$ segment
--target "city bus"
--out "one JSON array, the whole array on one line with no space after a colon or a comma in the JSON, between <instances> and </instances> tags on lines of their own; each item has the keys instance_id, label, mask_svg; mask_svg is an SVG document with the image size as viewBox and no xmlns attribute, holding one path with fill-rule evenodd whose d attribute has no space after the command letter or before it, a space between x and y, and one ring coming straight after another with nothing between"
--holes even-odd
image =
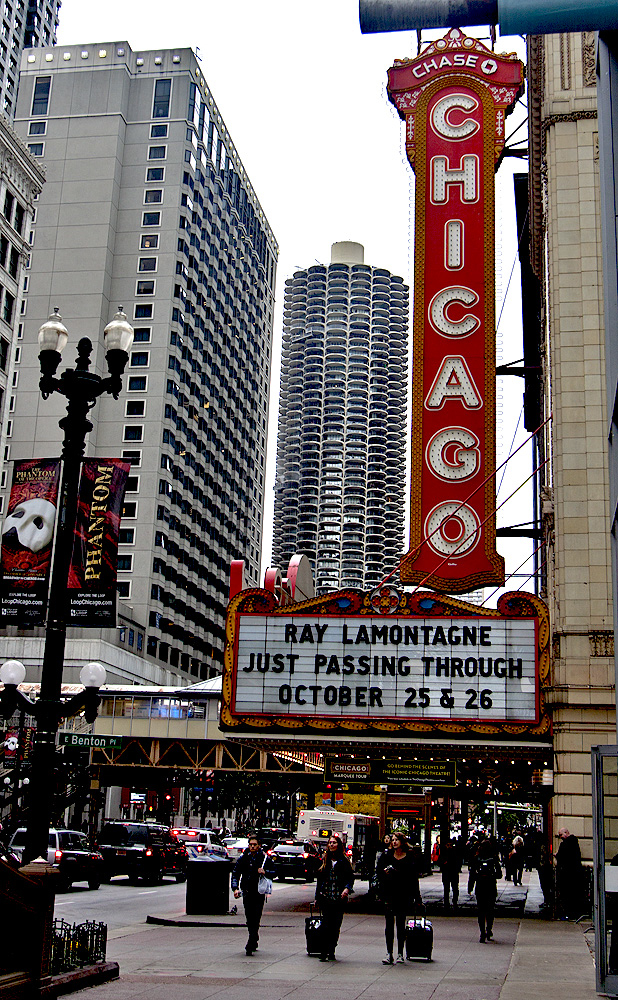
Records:
<instances>
[{"instance_id":1,"label":"city bus","mask_svg":"<svg viewBox=\"0 0 618 1000\"><path fill-rule=\"evenodd\" d=\"M369 877L372 873L379 837L379 817L361 814L350 814L327 808L301 809L298 814L297 835L298 840L311 840L323 848L332 834L341 838L345 845L347 855L351 860L357 875L361 877Z\"/></svg>"}]
</instances>

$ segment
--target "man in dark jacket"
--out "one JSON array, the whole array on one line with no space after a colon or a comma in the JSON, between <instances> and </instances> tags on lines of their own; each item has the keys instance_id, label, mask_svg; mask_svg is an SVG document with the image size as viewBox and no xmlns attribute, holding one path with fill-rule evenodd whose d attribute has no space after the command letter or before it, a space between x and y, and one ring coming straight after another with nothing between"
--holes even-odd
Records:
<instances>
[{"instance_id":1,"label":"man in dark jacket","mask_svg":"<svg viewBox=\"0 0 618 1000\"><path fill-rule=\"evenodd\" d=\"M567 828L562 828L557 832L561 842L555 857L556 863L556 886L557 900L560 919L576 919L581 916L584 909L583 890L583 869L579 841Z\"/></svg>"},{"instance_id":2,"label":"man in dark jacket","mask_svg":"<svg viewBox=\"0 0 618 1000\"><path fill-rule=\"evenodd\" d=\"M462 858L458 846L447 839L441 849L438 862L441 873L444 893L444 905L445 909L449 909L450 905L450 893L452 889L453 908L457 909L459 894L459 881L462 865Z\"/></svg>"},{"instance_id":3,"label":"man in dark jacket","mask_svg":"<svg viewBox=\"0 0 618 1000\"><path fill-rule=\"evenodd\" d=\"M258 893L258 884L261 876L270 876L274 874L269 869L267 856L261 848L259 839L254 835L250 835L248 843L248 847L238 859L233 869L231 879L231 887L236 899L242 895L248 931L248 939L245 951L247 955L252 955L258 946L259 928L265 899L265 895Z\"/></svg>"}]
</instances>

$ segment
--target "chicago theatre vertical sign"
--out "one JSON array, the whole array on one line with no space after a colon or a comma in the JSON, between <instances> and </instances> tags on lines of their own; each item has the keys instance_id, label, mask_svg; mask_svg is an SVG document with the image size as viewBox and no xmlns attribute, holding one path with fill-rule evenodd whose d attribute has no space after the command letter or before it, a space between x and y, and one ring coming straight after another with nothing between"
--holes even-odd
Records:
<instances>
[{"instance_id":1,"label":"chicago theatre vertical sign","mask_svg":"<svg viewBox=\"0 0 618 1000\"><path fill-rule=\"evenodd\" d=\"M410 547L401 567L402 582L423 583L454 594L504 582L504 561L495 548L495 348L494 174L505 143L505 118L523 90L523 64L513 55L499 55L455 29L431 44L416 59L399 61L389 70L388 94L406 124L406 151L416 176L411 509Z\"/></svg>"}]
</instances>

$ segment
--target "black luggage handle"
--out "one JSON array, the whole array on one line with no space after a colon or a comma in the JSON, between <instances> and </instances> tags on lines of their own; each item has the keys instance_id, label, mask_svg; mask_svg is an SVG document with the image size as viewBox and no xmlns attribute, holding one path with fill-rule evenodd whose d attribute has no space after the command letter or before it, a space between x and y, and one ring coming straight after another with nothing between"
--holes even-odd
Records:
<instances>
[{"instance_id":1,"label":"black luggage handle","mask_svg":"<svg viewBox=\"0 0 618 1000\"><path fill-rule=\"evenodd\" d=\"M419 915L422 919L425 927L427 923L427 909L426 904L421 902L419 909L421 911ZM416 922L417 908L418 904L416 903L413 911L412 918Z\"/></svg>"}]
</instances>

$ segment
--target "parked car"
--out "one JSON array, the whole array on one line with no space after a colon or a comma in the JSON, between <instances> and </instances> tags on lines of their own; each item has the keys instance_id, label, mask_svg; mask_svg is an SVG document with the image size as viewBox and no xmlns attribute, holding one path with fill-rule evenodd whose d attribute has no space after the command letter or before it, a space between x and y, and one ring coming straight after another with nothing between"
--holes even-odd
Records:
<instances>
[{"instance_id":1,"label":"parked car","mask_svg":"<svg viewBox=\"0 0 618 1000\"><path fill-rule=\"evenodd\" d=\"M86 835L80 831L57 829L50 829L47 856L48 863L58 868L60 876L56 884L59 891L68 889L75 882L87 882L90 889L98 889L103 880L104 870L104 861L100 851L91 851ZM26 828L18 828L9 840L9 850L21 860L22 853L26 843Z\"/></svg>"},{"instance_id":2,"label":"parked car","mask_svg":"<svg viewBox=\"0 0 618 1000\"><path fill-rule=\"evenodd\" d=\"M177 882L186 881L186 868L188 857L185 847L166 825L138 822L109 821L103 825L98 838L98 846L104 861L104 880L109 881L114 875L127 875L132 879L141 879L155 883L160 883L165 875L175 876Z\"/></svg>"},{"instance_id":3,"label":"parked car","mask_svg":"<svg viewBox=\"0 0 618 1000\"><path fill-rule=\"evenodd\" d=\"M205 854L225 860L229 860L226 846L222 840L210 829L184 828L173 828L171 833L177 837L180 842L184 844L190 857Z\"/></svg>"},{"instance_id":4,"label":"parked car","mask_svg":"<svg viewBox=\"0 0 618 1000\"><path fill-rule=\"evenodd\" d=\"M282 880L286 878L301 878L308 882L312 882L315 878L317 871L321 864L321 854L313 843L291 839L277 844L267 851L270 862L269 866L273 871L275 878Z\"/></svg>"}]
</instances>

